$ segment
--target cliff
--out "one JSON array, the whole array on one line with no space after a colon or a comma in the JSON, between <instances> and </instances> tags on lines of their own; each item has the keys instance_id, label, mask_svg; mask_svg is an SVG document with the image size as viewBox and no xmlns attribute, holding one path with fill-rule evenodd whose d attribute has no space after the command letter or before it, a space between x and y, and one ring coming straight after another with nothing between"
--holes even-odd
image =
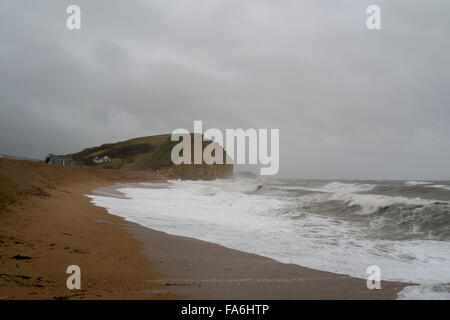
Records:
<instances>
[{"instance_id":1,"label":"cliff","mask_svg":"<svg viewBox=\"0 0 450 320\"><path fill-rule=\"evenodd\" d=\"M171 158L171 153L174 146L179 143L176 141L171 141L171 135L169 134L151 136L136 138L120 142L104 144L100 146L93 147L85 149L80 152L68 155L75 159L79 165L105 169L122 169L140 171L158 171L166 176L170 178L195 179L209 180L219 178L231 178L233 175L233 164L215 164L209 165L205 163L199 164L189 164L173 165ZM95 163L93 159L105 157L109 157L112 161L103 163ZM203 149L211 143L211 141L203 141ZM223 150L224 158L226 160L226 152ZM192 155L194 154L192 142ZM193 142L193 135L191 135Z\"/></svg>"}]
</instances>

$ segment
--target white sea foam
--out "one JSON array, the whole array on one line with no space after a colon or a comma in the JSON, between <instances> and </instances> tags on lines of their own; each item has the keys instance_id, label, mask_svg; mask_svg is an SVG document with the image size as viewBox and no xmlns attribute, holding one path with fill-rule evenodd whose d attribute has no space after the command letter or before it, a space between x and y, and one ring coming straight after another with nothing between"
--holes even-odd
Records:
<instances>
[{"instance_id":1,"label":"white sea foam","mask_svg":"<svg viewBox=\"0 0 450 320\"><path fill-rule=\"evenodd\" d=\"M421 181L406 181L405 184L409 186L426 185L430 184L433 182Z\"/></svg>"},{"instance_id":2,"label":"white sea foam","mask_svg":"<svg viewBox=\"0 0 450 320\"><path fill-rule=\"evenodd\" d=\"M282 189L301 190L329 193L342 192L363 192L372 190L376 186L372 184L345 183L339 182L332 182L320 187L301 186L297 185L293 186L278 186L276 187Z\"/></svg>"},{"instance_id":3,"label":"white sea foam","mask_svg":"<svg viewBox=\"0 0 450 320\"><path fill-rule=\"evenodd\" d=\"M299 204L308 204L321 199L328 199L330 195L320 194L313 194L295 198L263 195L245 192L255 190L257 183L249 181L240 182L218 181L207 182L201 181L173 181L163 188L133 187L120 189L128 199L124 199L99 196L90 196L94 204L107 208L109 212L141 225L172 234L185 236L220 244L227 247L273 258L281 262L297 264L303 266L365 278L367 266L375 264L381 267L382 279L414 282L428 285L433 284L450 283L450 274L447 269L450 264L450 243L442 241L424 240L390 241L379 239L367 239L365 231L360 225L331 217L300 211ZM355 199L343 198L367 206L371 210L378 206L400 201L423 204L425 200L404 199L398 196L393 199L366 197Z\"/></svg>"},{"instance_id":4,"label":"white sea foam","mask_svg":"<svg viewBox=\"0 0 450 320\"><path fill-rule=\"evenodd\" d=\"M442 189L446 190L450 190L450 186L448 185L430 185L432 186L428 186L430 187Z\"/></svg>"},{"instance_id":5,"label":"white sea foam","mask_svg":"<svg viewBox=\"0 0 450 320\"><path fill-rule=\"evenodd\" d=\"M443 285L429 285L409 286L405 287L402 291L399 292L398 297L399 300L426 300L424 299L431 300L450 300L450 284L445 284Z\"/></svg>"},{"instance_id":6,"label":"white sea foam","mask_svg":"<svg viewBox=\"0 0 450 320\"><path fill-rule=\"evenodd\" d=\"M330 197L330 200L336 200L341 201L350 206L358 206L362 209L358 212L361 214L371 214L376 212L382 209L387 208L391 206L396 204L400 204L408 206L423 206L430 205L437 202L437 200L427 200L419 198L409 198L397 196L395 197L381 195L367 194L357 194L346 192L337 192Z\"/></svg>"}]
</instances>

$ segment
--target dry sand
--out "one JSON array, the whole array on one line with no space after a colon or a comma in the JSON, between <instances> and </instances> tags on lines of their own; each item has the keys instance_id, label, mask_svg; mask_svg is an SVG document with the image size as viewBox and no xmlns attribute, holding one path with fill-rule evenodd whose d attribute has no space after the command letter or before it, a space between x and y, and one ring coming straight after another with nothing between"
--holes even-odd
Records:
<instances>
[{"instance_id":1,"label":"dry sand","mask_svg":"<svg viewBox=\"0 0 450 320\"><path fill-rule=\"evenodd\" d=\"M75 167L66 168L22 161L0 159L0 299L165 299L182 298L205 299L393 299L405 283L382 282L382 290L368 290L364 280L282 263L263 257L230 249L211 243L167 234L139 226L107 213L104 209L93 206L85 195L95 189L121 182L158 181L162 178L152 173L115 170L99 170ZM82 289L71 291L66 288L66 267L73 264L81 267Z\"/></svg>"},{"instance_id":2,"label":"dry sand","mask_svg":"<svg viewBox=\"0 0 450 320\"><path fill-rule=\"evenodd\" d=\"M120 181L156 181L159 177L151 173L88 169L84 168L51 166L44 164L0 159L0 269L0 299L148 299L172 298L163 285L149 285L145 280L156 279L161 276L152 269L151 264L146 257L142 255L142 243L130 236L123 226L127 224L123 219L110 215L103 209L92 205L84 195L93 189ZM78 265L81 269L81 290L68 290L66 286L67 275L66 268L70 265ZM145 289L145 293L136 293Z\"/></svg>"}]
</instances>

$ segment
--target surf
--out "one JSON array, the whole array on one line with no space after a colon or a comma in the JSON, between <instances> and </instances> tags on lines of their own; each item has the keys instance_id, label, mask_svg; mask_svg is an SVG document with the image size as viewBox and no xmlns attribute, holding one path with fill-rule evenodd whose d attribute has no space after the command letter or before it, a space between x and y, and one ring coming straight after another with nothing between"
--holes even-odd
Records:
<instances>
[{"instance_id":1,"label":"surf","mask_svg":"<svg viewBox=\"0 0 450 320\"><path fill-rule=\"evenodd\" d=\"M94 204L104 207L111 213L147 227L172 234L204 240L231 248L268 257L284 263L291 263L320 270L366 278L366 268L370 265L377 265L381 268L383 280L401 281L438 286L450 282L448 267L450 263L449 194L443 196L440 190L421 185L413 187L434 191L443 199L425 199L414 196L418 193L404 182L348 181L307 181L246 178L231 180L199 181L172 180L163 186L135 185L118 189L125 197L115 198L98 195L90 195ZM391 195L377 194L382 191Z\"/></svg>"}]
</instances>

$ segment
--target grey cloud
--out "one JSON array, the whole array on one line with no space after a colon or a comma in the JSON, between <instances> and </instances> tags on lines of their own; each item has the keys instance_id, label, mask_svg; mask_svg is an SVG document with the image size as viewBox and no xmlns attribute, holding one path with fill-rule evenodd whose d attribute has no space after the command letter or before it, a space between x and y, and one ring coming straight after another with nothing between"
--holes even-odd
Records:
<instances>
[{"instance_id":1,"label":"grey cloud","mask_svg":"<svg viewBox=\"0 0 450 320\"><path fill-rule=\"evenodd\" d=\"M65 27L65 9L72 1L18 1L0 4L0 152L40 158L48 152L67 153L89 146L131 137L169 132L178 127L192 128L193 120L204 120L204 127L231 128L279 128L281 137L280 176L306 178L361 178L450 179L448 164L450 157L450 95L448 91L450 74L450 4L446 1L316 1L195 1L77 1L82 10L82 31L68 31ZM365 8L372 3L381 5L383 30L370 32L365 27Z\"/></svg>"}]
</instances>

